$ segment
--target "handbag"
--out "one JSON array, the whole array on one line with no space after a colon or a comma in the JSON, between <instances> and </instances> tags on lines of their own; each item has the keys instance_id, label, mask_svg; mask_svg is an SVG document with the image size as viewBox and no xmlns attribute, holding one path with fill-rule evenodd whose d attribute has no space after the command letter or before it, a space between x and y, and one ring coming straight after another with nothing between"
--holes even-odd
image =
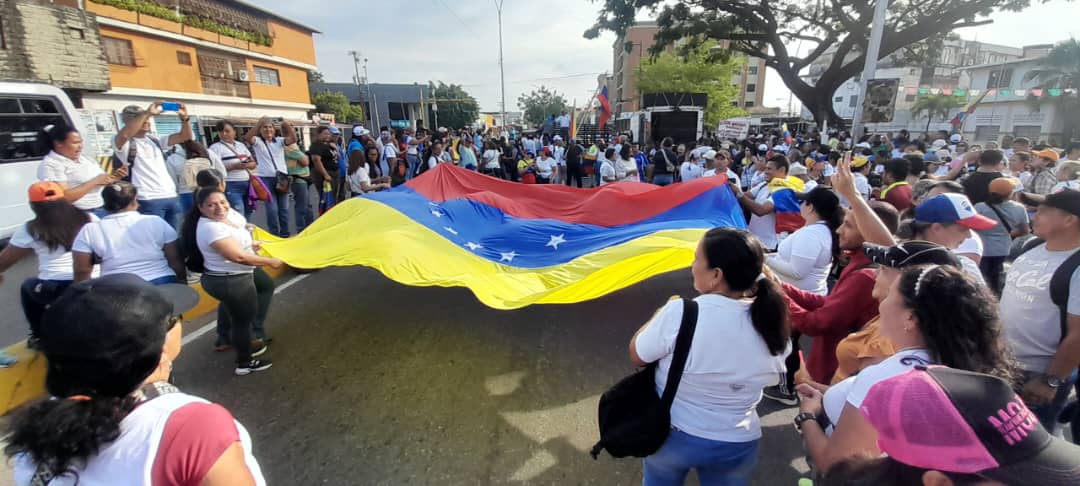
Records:
<instances>
[{"instance_id":1,"label":"handbag","mask_svg":"<svg viewBox=\"0 0 1080 486\"><path fill-rule=\"evenodd\" d=\"M271 159L271 164L276 169L274 189L278 194L287 194L291 192L291 186L292 178L287 173L282 173L278 167L268 143L263 138L258 138L263 144L267 153Z\"/></svg>"},{"instance_id":2,"label":"handbag","mask_svg":"<svg viewBox=\"0 0 1080 486\"><path fill-rule=\"evenodd\" d=\"M270 200L271 195L269 190L262 179L252 173L250 179L250 183L251 191L254 192L256 200L265 202Z\"/></svg>"},{"instance_id":3,"label":"handbag","mask_svg":"<svg viewBox=\"0 0 1080 486\"><path fill-rule=\"evenodd\" d=\"M661 153L665 161L666 165L667 172L673 174L676 172L676 168L667 155L666 149L661 149Z\"/></svg>"},{"instance_id":4,"label":"handbag","mask_svg":"<svg viewBox=\"0 0 1080 486\"><path fill-rule=\"evenodd\" d=\"M617 383L601 396L598 408L600 439L590 451L592 458L597 459L601 451L606 449L613 457L644 457L654 454L664 444L671 430L670 409L678 389L690 349L697 322L698 304L691 299L683 298L683 315L666 384L662 397L657 395L655 387L655 374L658 368L657 362L652 363Z\"/></svg>"}]
</instances>

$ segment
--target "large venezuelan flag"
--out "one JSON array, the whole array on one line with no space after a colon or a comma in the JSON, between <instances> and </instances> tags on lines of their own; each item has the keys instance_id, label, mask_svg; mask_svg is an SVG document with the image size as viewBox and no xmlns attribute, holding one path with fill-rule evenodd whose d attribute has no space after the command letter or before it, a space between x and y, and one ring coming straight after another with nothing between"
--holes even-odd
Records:
<instances>
[{"instance_id":1,"label":"large venezuelan flag","mask_svg":"<svg viewBox=\"0 0 1080 486\"><path fill-rule=\"evenodd\" d=\"M467 286L484 304L497 309L512 309L538 303L575 303L598 297L665 272L690 266L697 243L706 230L718 226L745 228L742 212L723 175L662 188L643 183L618 183L598 189L579 189L558 185L525 185L497 179L443 163L435 169L395 189L350 199L334 207L298 236L279 240L260 230L257 238L264 240L263 251L297 268L361 265L375 268L399 283L421 286Z\"/></svg>"},{"instance_id":2,"label":"large venezuelan flag","mask_svg":"<svg viewBox=\"0 0 1080 486\"><path fill-rule=\"evenodd\" d=\"M775 211L776 229L777 234L785 232L791 233L804 226L805 222L800 213L801 202L795 198L795 193L805 192L805 183L800 179L794 176L789 176L785 178L773 178L769 183Z\"/></svg>"}]
</instances>

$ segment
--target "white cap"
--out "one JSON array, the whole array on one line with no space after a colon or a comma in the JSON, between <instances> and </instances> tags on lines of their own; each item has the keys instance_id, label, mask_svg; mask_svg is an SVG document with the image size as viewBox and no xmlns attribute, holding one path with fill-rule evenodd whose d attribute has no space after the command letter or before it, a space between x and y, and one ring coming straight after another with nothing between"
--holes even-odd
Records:
<instances>
[{"instance_id":1,"label":"white cap","mask_svg":"<svg viewBox=\"0 0 1080 486\"><path fill-rule=\"evenodd\" d=\"M855 148L864 148L868 149L872 148L870 144L867 142L860 142L855 145Z\"/></svg>"},{"instance_id":2,"label":"white cap","mask_svg":"<svg viewBox=\"0 0 1080 486\"><path fill-rule=\"evenodd\" d=\"M807 167L800 163L796 162L796 163L791 164L789 169L788 174L792 176L807 175L808 171Z\"/></svg>"},{"instance_id":3,"label":"white cap","mask_svg":"<svg viewBox=\"0 0 1080 486\"><path fill-rule=\"evenodd\" d=\"M354 127L352 132L354 136L364 136L371 132L368 131L368 130L361 125L358 125Z\"/></svg>"},{"instance_id":4,"label":"white cap","mask_svg":"<svg viewBox=\"0 0 1080 486\"><path fill-rule=\"evenodd\" d=\"M959 134L954 134L950 136L950 141L953 143L957 143L962 141L962 136Z\"/></svg>"},{"instance_id":5,"label":"white cap","mask_svg":"<svg viewBox=\"0 0 1080 486\"><path fill-rule=\"evenodd\" d=\"M768 151L769 149L769 147L765 144L760 144L758 147L758 151L763 152Z\"/></svg>"},{"instance_id":6,"label":"white cap","mask_svg":"<svg viewBox=\"0 0 1080 486\"><path fill-rule=\"evenodd\" d=\"M705 152L704 151L703 158L710 160L714 160L717 156L717 152L714 150L709 150Z\"/></svg>"}]
</instances>

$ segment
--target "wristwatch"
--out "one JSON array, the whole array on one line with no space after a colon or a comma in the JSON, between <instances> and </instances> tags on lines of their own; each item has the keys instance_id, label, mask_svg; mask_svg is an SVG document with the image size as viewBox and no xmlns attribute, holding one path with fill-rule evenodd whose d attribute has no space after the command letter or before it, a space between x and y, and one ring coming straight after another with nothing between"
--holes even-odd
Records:
<instances>
[{"instance_id":1,"label":"wristwatch","mask_svg":"<svg viewBox=\"0 0 1080 486\"><path fill-rule=\"evenodd\" d=\"M1050 388L1057 389L1064 385L1065 381L1064 379L1058 377L1053 375L1047 374L1044 378L1045 382Z\"/></svg>"},{"instance_id":2,"label":"wristwatch","mask_svg":"<svg viewBox=\"0 0 1080 486\"><path fill-rule=\"evenodd\" d=\"M802 426L804 422L809 421L817 421L818 417L814 414L809 412L802 412L795 417L793 422L796 429L801 435L802 431Z\"/></svg>"}]
</instances>

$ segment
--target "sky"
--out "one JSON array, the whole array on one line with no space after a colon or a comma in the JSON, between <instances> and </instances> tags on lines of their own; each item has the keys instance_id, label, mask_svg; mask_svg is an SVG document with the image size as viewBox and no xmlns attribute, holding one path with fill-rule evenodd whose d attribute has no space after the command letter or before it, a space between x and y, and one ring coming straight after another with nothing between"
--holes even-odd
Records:
<instances>
[{"instance_id":1,"label":"sky","mask_svg":"<svg viewBox=\"0 0 1080 486\"><path fill-rule=\"evenodd\" d=\"M289 0L249 0L254 3L324 32L315 36L317 64L328 82L352 82L355 68L348 51L357 50L366 58L369 83L423 83L437 81L462 85L479 102L482 111L499 111L500 103L498 20L494 0L363 0L361 9L311 9L312 3ZM586 0L505 0L502 14L507 111L518 111L517 97L544 85L561 93L569 101L583 106L596 90L598 75L612 71L614 34L606 33L590 41L581 35L593 23L603 3ZM1080 35L1080 0L1052 0L1044 4L1034 0L1037 5L1019 13L994 14L994 24L957 30L957 34L964 38L1019 47L1032 44L1053 43ZM787 107L789 92L771 68L767 74L764 105Z\"/></svg>"}]
</instances>

